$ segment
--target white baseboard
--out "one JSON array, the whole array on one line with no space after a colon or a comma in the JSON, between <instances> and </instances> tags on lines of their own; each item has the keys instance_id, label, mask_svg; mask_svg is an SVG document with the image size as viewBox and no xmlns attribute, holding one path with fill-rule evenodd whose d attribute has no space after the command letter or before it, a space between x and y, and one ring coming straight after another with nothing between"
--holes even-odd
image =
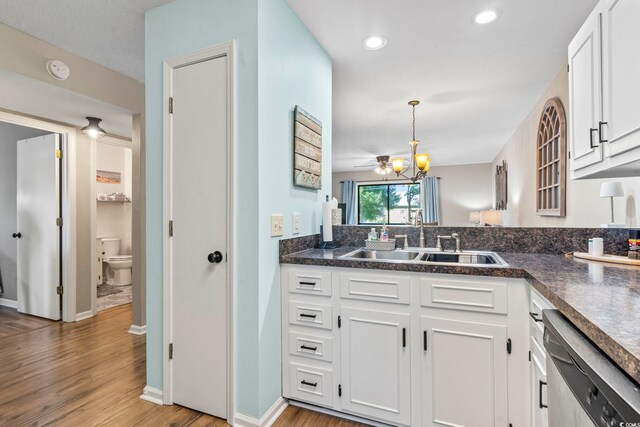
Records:
<instances>
[{"instance_id":1,"label":"white baseboard","mask_svg":"<svg viewBox=\"0 0 640 427\"><path fill-rule=\"evenodd\" d=\"M143 388L143 393L139 398L158 405L163 405L163 394L162 390L157 389L148 385Z\"/></svg>"},{"instance_id":2,"label":"white baseboard","mask_svg":"<svg viewBox=\"0 0 640 427\"><path fill-rule=\"evenodd\" d=\"M0 298L0 306L4 306L17 309L17 301L11 300L4 298Z\"/></svg>"},{"instance_id":3,"label":"white baseboard","mask_svg":"<svg viewBox=\"0 0 640 427\"><path fill-rule=\"evenodd\" d=\"M131 325L129 331L127 331L131 334L138 335L145 335L146 333L147 327L146 325L140 326L135 325Z\"/></svg>"},{"instance_id":4,"label":"white baseboard","mask_svg":"<svg viewBox=\"0 0 640 427\"><path fill-rule=\"evenodd\" d=\"M236 427L269 427L275 422L288 405L288 403L284 398L280 397L259 420L255 418L241 414L236 413L234 416L233 425Z\"/></svg>"},{"instance_id":5,"label":"white baseboard","mask_svg":"<svg viewBox=\"0 0 640 427\"><path fill-rule=\"evenodd\" d=\"M94 316L94 314L92 310L89 310L84 312L78 313L76 315L76 322L79 321L84 320L93 316Z\"/></svg>"}]
</instances>

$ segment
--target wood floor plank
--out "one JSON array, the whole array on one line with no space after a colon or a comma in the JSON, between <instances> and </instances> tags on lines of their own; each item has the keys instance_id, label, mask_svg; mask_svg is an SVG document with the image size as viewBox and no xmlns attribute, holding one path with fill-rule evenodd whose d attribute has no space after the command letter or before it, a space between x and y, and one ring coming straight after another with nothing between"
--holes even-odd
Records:
<instances>
[{"instance_id":1,"label":"wood floor plank","mask_svg":"<svg viewBox=\"0 0 640 427\"><path fill-rule=\"evenodd\" d=\"M127 332L131 322L131 307L129 304L100 312L95 317L74 323L56 322L25 315L0 306L0 426L83 426L105 426L126 427L130 426L223 427L228 425L226 421L178 405L166 406L156 405L139 398L146 381L146 355L145 336L132 335ZM289 405L274 425L278 427L320 426L335 427L351 427L363 425Z\"/></svg>"}]
</instances>

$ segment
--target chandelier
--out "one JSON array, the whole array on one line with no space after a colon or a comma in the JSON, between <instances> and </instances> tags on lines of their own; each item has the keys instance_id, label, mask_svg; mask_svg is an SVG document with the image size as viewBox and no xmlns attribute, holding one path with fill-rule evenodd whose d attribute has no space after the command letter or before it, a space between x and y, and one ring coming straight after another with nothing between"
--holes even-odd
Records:
<instances>
[{"instance_id":1,"label":"chandelier","mask_svg":"<svg viewBox=\"0 0 640 427\"><path fill-rule=\"evenodd\" d=\"M413 100L408 103L412 108L412 114L413 118L412 127L413 131L412 136L412 140L408 143L411 147L411 159L407 167L405 169L405 159L401 157L392 158L391 160L393 171L400 177L411 180L414 183L427 175L430 167L430 157L427 153L421 154L417 154L417 147L419 143L415 135L415 107L419 104L419 100ZM407 176L407 172L411 174L411 176Z\"/></svg>"}]
</instances>

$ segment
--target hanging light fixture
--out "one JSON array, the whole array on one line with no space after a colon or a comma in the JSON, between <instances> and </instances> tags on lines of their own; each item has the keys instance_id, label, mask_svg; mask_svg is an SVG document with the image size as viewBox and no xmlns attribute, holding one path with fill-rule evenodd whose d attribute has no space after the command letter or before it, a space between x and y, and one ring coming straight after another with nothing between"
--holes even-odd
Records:
<instances>
[{"instance_id":1,"label":"hanging light fixture","mask_svg":"<svg viewBox=\"0 0 640 427\"><path fill-rule=\"evenodd\" d=\"M393 170L397 175L399 177L403 177L412 181L415 182L427 175L430 167L430 157L427 153L417 154L417 147L420 141L416 139L415 132L415 108L420 102L417 100L413 100L408 103L412 108L413 121L412 126L413 131L412 136L412 140L408 143L411 147L411 159L407 167L405 169L405 159L401 157L392 158L391 161ZM405 175L411 170L411 176Z\"/></svg>"},{"instance_id":2,"label":"hanging light fixture","mask_svg":"<svg viewBox=\"0 0 640 427\"><path fill-rule=\"evenodd\" d=\"M86 117L89 123L89 124L81 129L82 133L90 137L95 139L99 139L105 136L106 134L105 130L100 127L99 124L102 120L100 118L92 117Z\"/></svg>"},{"instance_id":3,"label":"hanging light fixture","mask_svg":"<svg viewBox=\"0 0 640 427\"><path fill-rule=\"evenodd\" d=\"M377 155L376 160L378 162L378 166L375 168L375 172L380 175L385 175L391 173L392 169L390 164L389 161L389 156L378 156Z\"/></svg>"}]
</instances>

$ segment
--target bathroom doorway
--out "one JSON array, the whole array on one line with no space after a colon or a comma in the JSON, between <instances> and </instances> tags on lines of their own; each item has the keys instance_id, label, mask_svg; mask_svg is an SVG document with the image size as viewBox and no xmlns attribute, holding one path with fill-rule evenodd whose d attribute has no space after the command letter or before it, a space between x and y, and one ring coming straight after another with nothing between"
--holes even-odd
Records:
<instances>
[{"instance_id":1,"label":"bathroom doorway","mask_svg":"<svg viewBox=\"0 0 640 427\"><path fill-rule=\"evenodd\" d=\"M132 302L132 214L133 174L132 143L126 140L110 137L96 141L94 186L95 202L95 233L94 282L92 286L92 294L93 304L97 313L115 307Z\"/></svg>"}]
</instances>

